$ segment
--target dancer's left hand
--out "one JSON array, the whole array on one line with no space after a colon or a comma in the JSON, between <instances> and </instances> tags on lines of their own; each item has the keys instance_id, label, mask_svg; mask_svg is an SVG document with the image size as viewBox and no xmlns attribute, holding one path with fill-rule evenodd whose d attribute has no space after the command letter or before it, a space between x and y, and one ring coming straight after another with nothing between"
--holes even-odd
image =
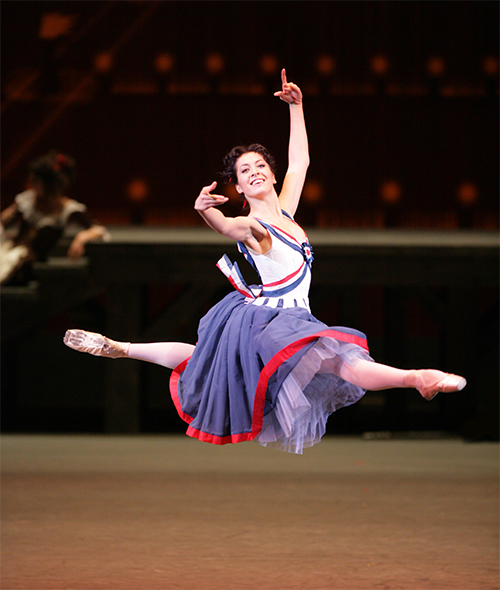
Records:
<instances>
[{"instance_id":1,"label":"dancer's left hand","mask_svg":"<svg viewBox=\"0 0 500 590\"><path fill-rule=\"evenodd\" d=\"M302 93L299 87L295 84L287 81L286 70L283 68L281 72L282 90L274 93L274 97L275 95L285 102L289 104L295 104L297 105L302 103Z\"/></svg>"}]
</instances>

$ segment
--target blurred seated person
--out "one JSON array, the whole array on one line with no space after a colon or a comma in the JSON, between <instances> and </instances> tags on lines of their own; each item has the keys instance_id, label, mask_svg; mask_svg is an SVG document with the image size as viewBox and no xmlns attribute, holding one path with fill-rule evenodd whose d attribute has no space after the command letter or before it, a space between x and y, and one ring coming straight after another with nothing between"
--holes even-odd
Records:
<instances>
[{"instance_id":1,"label":"blurred seated person","mask_svg":"<svg viewBox=\"0 0 500 590\"><path fill-rule=\"evenodd\" d=\"M31 279L32 262L46 260L51 250L66 232L74 236L69 247L67 255L72 258L78 258L85 254L85 244L90 240L107 237L108 233L105 227L93 223L87 215L87 206L66 196L66 192L75 174L75 162L70 156L52 150L34 160L29 166L28 181L28 188L16 196L14 202L0 213L1 248L0 271L0 284L23 285Z\"/></svg>"}]
</instances>

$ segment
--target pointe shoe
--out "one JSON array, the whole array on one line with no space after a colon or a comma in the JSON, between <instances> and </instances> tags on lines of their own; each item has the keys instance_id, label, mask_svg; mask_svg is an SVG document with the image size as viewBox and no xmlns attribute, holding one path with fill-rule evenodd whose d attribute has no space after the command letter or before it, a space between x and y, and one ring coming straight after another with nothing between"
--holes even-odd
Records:
<instances>
[{"instance_id":1,"label":"pointe shoe","mask_svg":"<svg viewBox=\"0 0 500 590\"><path fill-rule=\"evenodd\" d=\"M405 382L408 387L413 387L418 390L424 399L430 401L440 392L447 393L461 391L466 385L466 379L460 376L441 372L441 371L429 369L417 370L409 371Z\"/></svg>"},{"instance_id":2,"label":"pointe shoe","mask_svg":"<svg viewBox=\"0 0 500 590\"><path fill-rule=\"evenodd\" d=\"M128 356L128 343L116 342L100 334L76 329L67 331L64 337L64 344L71 348L80 352L85 352L97 356L112 358L123 358Z\"/></svg>"}]
</instances>

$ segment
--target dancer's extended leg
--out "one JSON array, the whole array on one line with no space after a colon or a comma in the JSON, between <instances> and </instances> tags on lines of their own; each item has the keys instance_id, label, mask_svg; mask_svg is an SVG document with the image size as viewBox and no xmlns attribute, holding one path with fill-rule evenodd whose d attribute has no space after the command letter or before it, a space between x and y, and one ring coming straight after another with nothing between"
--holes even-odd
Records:
<instances>
[{"instance_id":1,"label":"dancer's extended leg","mask_svg":"<svg viewBox=\"0 0 500 590\"><path fill-rule=\"evenodd\" d=\"M393 388L407 388L411 387L417 389L425 399L430 400L439 392L451 392L463 390L467 382L463 377L445 373L441 371L432 369L412 370L404 370L361 359L353 365L343 364L340 370L340 376L345 380L364 389L374 391Z\"/></svg>"},{"instance_id":2,"label":"dancer's extended leg","mask_svg":"<svg viewBox=\"0 0 500 590\"><path fill-rule=\"evenodd\" d=\"M191 344L166 342L160 343L131 343L114 341L100 334L79 330L68 330L65 335L64 342L69 347L81 352L111 358L130 358L155 363L172 369L191 356L195 347Z\"/></svg>"},{"instance_id":3,"label":"dancer's extended leg","mask_svg":"<svg viewBox=\"0 0 500 590\"><path fill-rule=\"evenodd\" d=\"M174 369L182 362L191 356L196 346L190 344L182 343L162 342L164 343L131 343L129 347L128 357L133 359L142 360L158 364L168 368Z\"/></svg>"}]
</instances>

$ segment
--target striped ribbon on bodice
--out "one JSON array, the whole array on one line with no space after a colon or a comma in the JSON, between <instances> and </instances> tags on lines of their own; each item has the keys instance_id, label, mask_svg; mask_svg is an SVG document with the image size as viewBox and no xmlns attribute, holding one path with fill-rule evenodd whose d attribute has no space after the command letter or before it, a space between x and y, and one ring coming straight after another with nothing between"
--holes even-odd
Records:
<instances>
[{"instance_id":1,"label":"striped ribbon on bodice","mask_svg":"<svg viewBox=\"0 0 500 590\"><path fill-rule=\"evenodd\" d=\"M256 271L262 284L258 286L249 286L240 272L237 262L232 263L226 254L218 261L217 266L225 275L233 286L236 289L247 297L253 299L260 297L281 297L296 289L310 273L313 259L313 250L307 239L301 243L282 229L257 219L269 232L273 236L277 238L286 245L302 255L302 262L299 267L284 277L272 282L264 283L261 278L256 263L247 247L241 242L237 243L239 250ZM283 212L287 217L291 219L289 215Z\"/></svg>"}]
</instances>

